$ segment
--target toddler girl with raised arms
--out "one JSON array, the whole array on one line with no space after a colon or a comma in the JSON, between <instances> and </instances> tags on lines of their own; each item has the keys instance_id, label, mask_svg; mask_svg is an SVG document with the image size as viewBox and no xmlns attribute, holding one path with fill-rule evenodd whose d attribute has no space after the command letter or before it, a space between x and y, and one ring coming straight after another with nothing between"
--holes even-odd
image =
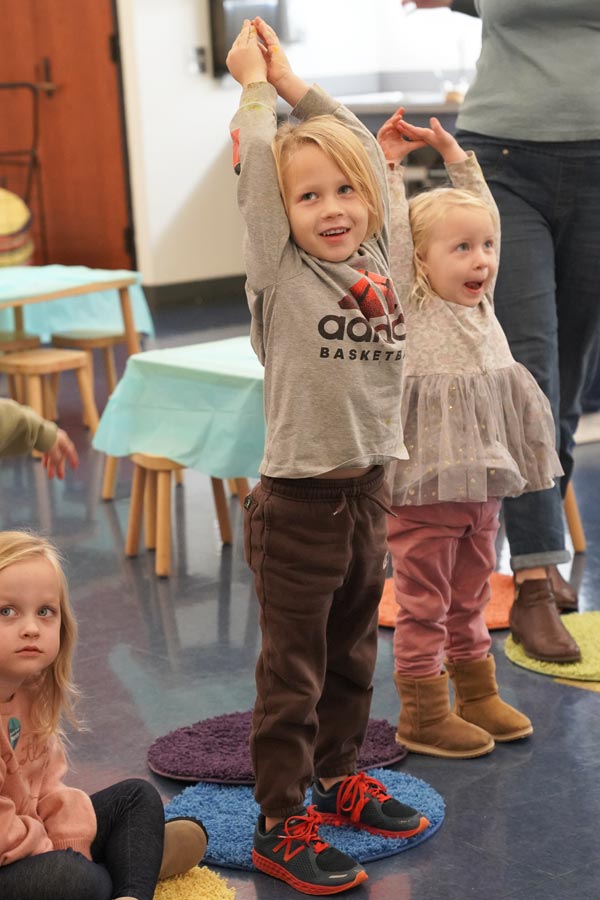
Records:
<instances>
[{"instance_id":1,"label":"toddler girl with raised arms","mask_svg":"<svg viewBox=\"0 0 600 900\"><path fill-rule=\"evenodd\" d=\"M495 741L509 741L528 736L533 730L528 718L499 698L484 611L490 595L489 578L495 566L495 542L501 498L551 487L562 470L555 449L555 431L549 403L529 372L514 360L493 308L493 293L500 249L500 224L497 210L473 152L465 153L435 117L427 129L407 124L400 109L380 130L378 138L390 167L392 271L406 315L407 336L402 413L405 440L410 458L393 463L391 477L394 518L388 516L388 539L393 558L395 591L398 608L394 638L395 682L402 703L396 739L413 751L440 757L474 757L492 751ZM435 148L442 156L453 186L424 192L407 202L399 163L412 149L426 145ZM449 674L455 690L454 711L450 707L448 685ZM519 642L518 621L510 622L514 639Z\"/></svg>"}]
</instances>

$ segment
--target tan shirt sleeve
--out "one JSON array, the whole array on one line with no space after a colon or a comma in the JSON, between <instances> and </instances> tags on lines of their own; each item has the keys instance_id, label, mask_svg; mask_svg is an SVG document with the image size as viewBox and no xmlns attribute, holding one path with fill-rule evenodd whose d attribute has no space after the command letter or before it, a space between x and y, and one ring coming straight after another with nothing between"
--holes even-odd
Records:
<instances>
[{"instance_id":1,"label":"tan shirt sleeve","mask_svg":"<svg viewBox=\"0 0 600 900\"><path fill-rule=\"evenodd\" d=\"M55 444L57 427L54 423L44 419L31 408L6 399L0 399L0 456L7 457L24 454L34 449L43 452L47 451Z\"/></svg>"}]
</instances>

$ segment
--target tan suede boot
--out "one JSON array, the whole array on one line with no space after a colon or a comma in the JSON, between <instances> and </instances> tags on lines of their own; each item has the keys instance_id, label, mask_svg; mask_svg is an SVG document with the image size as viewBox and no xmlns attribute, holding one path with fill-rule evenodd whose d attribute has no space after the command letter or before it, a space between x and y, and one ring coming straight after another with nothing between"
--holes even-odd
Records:
<instances>
[{"instance_id":1,"label":"tan suede boot","mask_svg":"<svg viewBox=\"0 0 600 900\"><path fill-rule=\"evenodd\" d=\"M159 874L159 880L183 873L198 865L204 856L208 840L207 832L200 821L192 818L181 817L170 820L165 824L163 853L162 862Z\"/></svg>"},{"instance_id":2,"label":"tan suede boot","mask_svg":"<svg viewBox=\"0 0 600 900\"><path fill-rule=\"evenodd\" d=\"M401 710L396 737L396 741L406 746L410 751L443 758L471 758L489 753L494 747L494 740L486 731L465 721L450 710L447 671L435 676L418 679L405 678L396 672L393 677L401 700Z\"/></svg>"},{"instance_id":3,"label":"tan suede boot","mask_svg":"<svg viewBox=\"0 0 600 900\"><path fill-rule=\"evenodd\" d=\"M502 700L499 696L495 673L495 659L489 654L486 658L479 660L456 662L447 661L446 666L454 687L455 697L454 712L463 719L484 729L498 742L506 742L526 737L533 732L532 723L526 716Z\"/></svg>"}]
</instances>

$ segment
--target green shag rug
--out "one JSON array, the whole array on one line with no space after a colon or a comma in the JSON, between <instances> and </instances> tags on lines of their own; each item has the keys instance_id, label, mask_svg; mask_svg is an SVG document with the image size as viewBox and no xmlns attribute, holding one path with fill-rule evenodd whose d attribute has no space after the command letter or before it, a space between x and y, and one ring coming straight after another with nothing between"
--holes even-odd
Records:
<instances>
[{"instance_id":1,"label":"green shag rug","mask_svg":"<svg viewBox=\"0 0 600 900\"><path fill-rule=\"evenodd\" d=\"M510 661L526 669L550 676L579 681L587 681L600 682L600 611L592 611L579 614L573 613L562 617L563 623L580 647L582 658L578 663L567 663L545 662L533 659L526 655L521 644L516 644L510 635L507 639L504 646L506 655Z\"/></svg>"}]
</instances>

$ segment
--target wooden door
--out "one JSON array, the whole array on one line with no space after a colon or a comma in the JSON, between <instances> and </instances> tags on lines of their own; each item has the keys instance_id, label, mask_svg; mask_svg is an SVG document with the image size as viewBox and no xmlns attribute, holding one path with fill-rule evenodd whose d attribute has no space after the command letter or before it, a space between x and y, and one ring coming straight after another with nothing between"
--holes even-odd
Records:
<instances>
[{"instance_id":1,"label":"wooden door","mask_svg":"<svg viewBox=\"0 0 600 900\"><path fill-rule=\"evenodd\" d=\"M42 82L48 79L58 87L54 93L38 92L40 181L43 206L32 200L34 215L44 215L48 262L104 268L133 268L125 143L122 122L113 4L107 0L0 0L0 82ZM0 90L0 153L30 145L32 126L31 98L26 90ZM3 172L0 154L0 180Z\"/></svg>"}]
</instances>

